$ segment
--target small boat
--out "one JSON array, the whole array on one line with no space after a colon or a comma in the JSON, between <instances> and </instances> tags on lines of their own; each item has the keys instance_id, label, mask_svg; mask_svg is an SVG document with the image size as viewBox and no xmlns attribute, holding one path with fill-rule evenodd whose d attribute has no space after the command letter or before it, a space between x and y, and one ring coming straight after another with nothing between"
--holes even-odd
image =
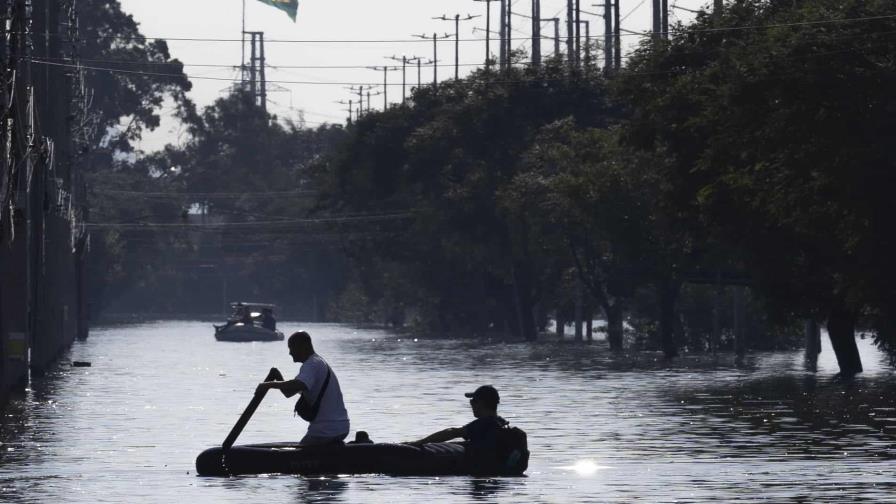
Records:
<instances>
[{"instance_id":1,"label":"small boat","mask_svg":"<svg viewBox=\"0 0 896 504\"><path fill-rule=\"evenodd\" d=\"M214 325L216 340L234 342L263 341L284 341L284 334L276 329L276 321L273 315L275 305L262 303L240 302L230 303L231 313L225 325Z\"/></svg>"},{"instance_id":2,"label":"small boat","mask_svg":"<svg viewBox=\"0 0 896 504\"><path fill-rule=\"evenodd\" d=\"M307 475L334 474L382 474L402 476L469 475L510 476L521 476L528 467L529 451L524 447L514 450L503 464L492 463L484 464L467 456L465 443L431 443L420 446L389 443L342 443L324 446L301 446L297 443L284 442L233 446L226 450L221 447L210 448L199 455L196 460L196 471L201 476L225 476L247 474L266 474L277 473Z\"/></svg>"}]
</instances>

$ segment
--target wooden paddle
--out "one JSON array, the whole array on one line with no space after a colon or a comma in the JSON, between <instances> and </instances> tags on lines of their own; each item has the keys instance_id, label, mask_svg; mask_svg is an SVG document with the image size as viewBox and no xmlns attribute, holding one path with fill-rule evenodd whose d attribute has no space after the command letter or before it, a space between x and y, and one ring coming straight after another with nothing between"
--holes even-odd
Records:
<instances>
[{"instance_id":1,"label":"wooden paddle","mask_svg":"<svg viewBox=\"0 0 896 504\"><path fill-rule=\"evenodd\" d=\"M228 450L234 443L260 404L267 391L254 394L252 399L226 438L222 445L223 450ZM277 368L271 368L267 376L264 380L265 382L272 381L282 381L283 377Z\"/></svg>"}]
</instances>

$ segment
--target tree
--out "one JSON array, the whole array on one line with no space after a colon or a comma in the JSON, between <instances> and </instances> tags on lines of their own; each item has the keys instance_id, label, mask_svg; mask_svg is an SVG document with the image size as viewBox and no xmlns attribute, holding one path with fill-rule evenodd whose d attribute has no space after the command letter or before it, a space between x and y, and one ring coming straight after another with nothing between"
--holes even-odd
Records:
<instances>
[{"instance_id":1,"label":"tree","mask_svg":"<svg viewBox=\"0 0 896 504\"><path fill-rule=\"evenodd\" d=\"M894 127L892 94L884 90L894 83L893 42L884 35L894 29L892 6L885 2L834 1L788 2L748 1L732 2L720 17L699 16L695 24L674 34L668 44L653 42L643 47L621 82L622 95L635 107L630 143L641 148L668 150L673 156L679 202L695 201L721 238L746 252L763 293L788 316L827 318L829 332L843 375L862 371L853 335L858 317L871 309L889 313L885 293L892 292L892 266L882 259L892 251L891 224L876 217L891 211L890 199L879 189L892 182L893 159L887 146Z\"/></svg>"}]
</instances>

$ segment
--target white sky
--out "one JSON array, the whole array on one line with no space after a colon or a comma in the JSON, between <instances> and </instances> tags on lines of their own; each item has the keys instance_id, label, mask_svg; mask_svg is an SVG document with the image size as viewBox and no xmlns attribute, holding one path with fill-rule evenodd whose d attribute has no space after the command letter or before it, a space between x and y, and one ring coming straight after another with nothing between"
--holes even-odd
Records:
<instances>
[{"instance_id":1,"label":"white sky","mask_svg":"<svg viewBox=\"0 0 896 504\"><path fill-rule=\"evenodd\" d=\"M300 0L297 22L293 23L285 13L255 0L246 0L246 28L250 31L264 31L266 40L267 77L272 83L269 89L269 110L281 117L295 117L301 109L308 126L325 122L345 122L347 106L335 102L358 98L340 83L381 84L384 72L363 68L369 66L395 65L387 56L417 55L432 59L432 42L415 42L411 34L454 33L454 23L430 19L445 14L452 18L455 13L483 16L461 24L460 64L481 64L484 60L485 42L462 39L484 39L484 32L472 30L485 28L485 3L471 0ZM233 42L168 41L172 56L187 64L186 70L194 86L190 97L201 107L208 105L226 92L231 82L199 79L194 77L237 78L241 55L240 42L242 0L120 0L124 11L133 15L145 35L156 38L198 38L237 39ZM621 0L621 15L630 14L622 23L623 30L647 31L651 24L651 0ZM155 133L147 134L140 148L150 151L179 141L179 127L169 119ZM439 42L439 80L453 77L454 40ZM529 47L530 20L514 15L514 47ZM566 0L541 0L542 17L565 17ZM397 43L277 43L272 40L403 40ZM707 0L670 0L668 4L696 10L707 4ZM603 18L583 14L582 19L591 20L591 36L597 36L603 33ZM325 68L277 68L306 65L355 65L362 68L339 69ZM670 22L690 19L693 15L677 7L670 13ZM389 85L388 94L389 103L401 101L401 85ZM529 15L531 1L515 0L514 11ZM581 1L583 11L602 12L602 7L591 5L601 0ZM416 66L407 71L408 89L417 81ZM492 4L492 30L497 31L498 2ZM423 82L432 82L432 68L423 67ZM399 71L389 73L389 84L402 82ZM550 55L554 42L545 39L542 52ZM553 23L546 23L542 36L553 36ZM382 108L383 95L371 99L373 107ZM282 81L309 81L341 84L296 84ZM634 44L639 37L623 36L624 44ZM473 66L460 66L461 76L472 70ZM189 64L215 64L224 67L198 67ZM499 47L493 38L491 49L495 55ZM561 37L565 36L565 24L561 21Z\"/></svg>"}]
</instances>

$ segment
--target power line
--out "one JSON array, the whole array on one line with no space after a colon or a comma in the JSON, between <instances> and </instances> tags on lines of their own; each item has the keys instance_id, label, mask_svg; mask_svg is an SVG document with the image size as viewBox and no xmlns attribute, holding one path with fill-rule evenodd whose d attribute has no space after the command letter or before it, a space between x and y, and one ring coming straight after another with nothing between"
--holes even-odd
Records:
<instances>
[{"instance_id":1,"label":"power line","mask_svg":"<svg viewBox=\"0 0 896 504\"><path fill-rule=\"evenodd\" d=\"M152 192L121 190L100 189L93 189L94 193L127 196L164 197L189 197L202 198L225 197L237 197L250 196L248 197L279 195L297 195L306 196L320 194L316 191L299 190L289 191L273 191L251 192Z\"/></svg>"},{"instance_id":2,"label":"power line","mask_svg":"<svg viewBox=\"0 0 896 504\"><path fill-rule=\"evenodd\" d=\"M676 30L670 33L692 33L747 30L754 29L764 29L825 24L835 24L892 19L896 18L896 14L855 18L830 19L811 21L730 27L723 27L687 30L689 29ZM94 37L81 37L77 40L63 40L69 43L79 43L85 40L139 40L144 42L148 40L158 40L192 42L238 42L242 43L242 39L218 38L166 37L99 35ZM264 43L299 43L316 44L320 43L345 44L398 43L421 43L425 41L417 39L269 39ZM623 36L632 36L647 37L654 36L653 32L632 34L623 34ZM474 38L472 39L459 39L460 42L483 42L485 38ZM50 33L49 36L63 37L63 35ZM532 37L522 37L514 40L530 39ZM603 35L591 37L598 38Z\"/></svg>"},{"instance_id":3,"label":"power line","mask_svg":"<svg viewBox=\"0 0 896 504\"><path fill-rule=\"evenodd\" d=\"M641 2L639 3L625 15L621 17L620 22L620 23L624 21L640 8L646 1L647 0L641 0Z\"/></svg>"},{"instance_id":4,"label":"power line","mask_svg":"<svg viewBox=\"0 0 896 504\"><path fill-rule=\"evenodd\" d=\"M413 217L413 213L407 212L389 214L358 216L340 216L285 220L263 221L204 223L180 223L140 222L136 223L114 222L86 223L85 226L90 229L102 229L106 228L119 229L179 228L189 229L204 228L216 229L221 228L231 228L269 226L276 226L290 224L327 224L353 222L371 222L407 219Z\"/></svg>"},{"instance_id":5,"label":"power line","mask_svg":"<svg viewBox=\"0 0 896 504\"><path fill-rule=\"evenodd\" d=\"M80 62L112 64L129 64L151 66L173 66L196 67L219 68L225 69L238 70L240 66L229 64L201 63L190 63L172 60L167 62L148 61L120 59L85 59L81 58ZM284 69L366 69L370 67L370 64L337 65L272 65L268 64L266 68L275 70ZM56 58L50 57L40 57L40 61L70 62L71 58L60 57ZM460 66L483 66L482 62L474 63L459 63ZM422 67L430 67L435 64L430 61L420 63ZM410 62L412 58L407 59Z\"/></svg>"},{"instance_id":6,"label":"power line","mask_svg":"<svg viewBox=\"0 0 896 504\"><path fill-rule=\"evenodd\" d=\"M186 78L192 80L205 80L238 83L240 79L230 78L156 72L151 72L113 68L97 67L54 62L35 59L30 59L31 63L85 70L148 76ZM384 83L362 82L325 81L301 81L278 80L267 82L282 84L307 85L330 85L375 87ZM858 35L843 37L825 37L825 39L837 40L842 39L895 34L896 31L888 31L884 32L870 32ZM857 48L846 48L846 49L829 52L820 52L808 55L781 57L788 59L792 59L847 52L854 52ZM493 79L489 82L510 84L515 83L526 83L531 81L523 79L508 79ZM681 54L709 54L723 49L717 48L711 51L686 51ZM541 79L545 81L562 81L566 78L557 78L555 79ZM387 86L401 86L401 83L388 83ZM621 58L629 59L634 56L625 55Z\"/></svg>"},{"instance_id":7,"label":"power line","mask_svg":"<svg viewBox=\"0 0 896 504\"><path fill-rule=\"evenodd\" d=\"M191 75L179 73L168 73L95 66L87 65L77 65L70 63L68 58L53 58L41 57L39 58L22 58L34 63L92 70L172 77L179 77L183 75L196 79L231 81L239 81L239 79L200 75ZM238 69L235 65L196 63L185 63L177 61L165 62L159 62L117 59L82 59L81 61L112 64L128 64L136 66L179 66ZM287 69L369 69L371 65L268 65L267 67L274 70ZM896 31L879 31L850 35L839 36L826 34L820 39L827 40L842 40L892 34ZM483 63L458 63L459 66L470 67L481 67ZM436 66L437 62L429 61L425 63L421 62L422 67ZM633 35L640 36L646 33L632 32L623 35ZM515 62L523 65L532 64L530 61ZM598 39L603 35L595 35L587 38ZM688 53L703 53L708 51L689 51ZM527 37L518 39L526 42L531 39ZM297 83L316 83L313 81L300 81ZM519 33L523 33L521 30L513 29ZM278 81L281 82L292 83L292 81ZM547 40L553 37L542 37ZM323 84L328 84L328 82L319 82Z\"/></svg>"}]
</instances>

